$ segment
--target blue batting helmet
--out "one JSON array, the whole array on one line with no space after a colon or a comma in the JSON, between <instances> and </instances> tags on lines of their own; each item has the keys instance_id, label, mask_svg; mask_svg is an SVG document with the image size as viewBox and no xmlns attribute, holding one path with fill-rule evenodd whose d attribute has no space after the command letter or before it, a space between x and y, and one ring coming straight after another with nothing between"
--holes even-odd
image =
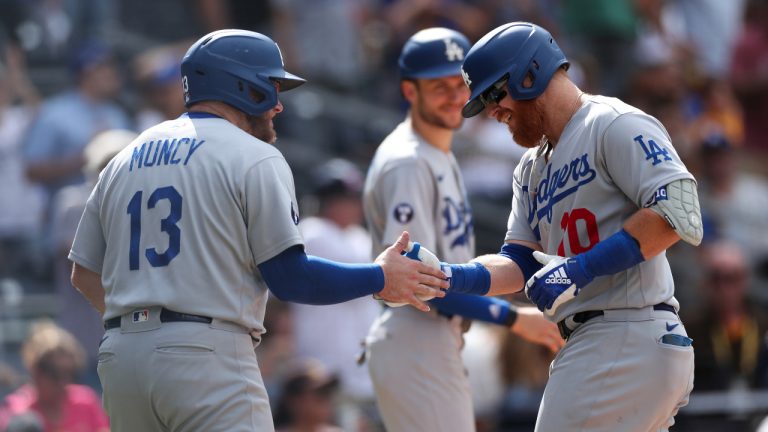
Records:
<instances>
[{"instance_id":1,"label":"blue batting helmet","mask_svg":"<svg viewBox=\"0 0 768 432\"><path fill-rule=\"evenodd\" d=\"M462 67L462 75L471 92L470 98L462 110L463 116L468 118L478 114L485 108L486 102L483 94L508 75L507 90L514 100L528 100L536 98L544 92L555 72L562 66L568 69L569 63L550 33L540 26L525 22L513 22L498 27L487 34L474 45L467 54ZM523 85L526 77L530 72L533 84L527 87Z\"/></svg>"},{"instance_id":2,"label":"blue batting helmet","mask_svg":"<svg viewBox=\"0 0 768 432\"><path fill-rule=\"evenodd\" d=\"M303 84L306 80L285 71L281 53L276 43L268 37L256 32L232 29L216 31L208 34L200 39L191 46L183 58L181 65L182 81L186 106L205 100L212 100L224 102L250 115L259 115L274 107L278 102L278 89L274 86L277 82L280 91L286 91Z\"/></svg>"},{"instance_id":3,"label":"blue batting helmet","mask_svg":"<svg viewBox=\"0 0 768 432\"><path fill-rule=\"evenodd\" d=\"M419 31L409 38L404 45L398 61L401 78L406 79L425 79L456 75L460 75L461 67L465 54L469 50L471 45L466 37L457 31L445 28L436 27Z\"/></svg>"}]
</instances>

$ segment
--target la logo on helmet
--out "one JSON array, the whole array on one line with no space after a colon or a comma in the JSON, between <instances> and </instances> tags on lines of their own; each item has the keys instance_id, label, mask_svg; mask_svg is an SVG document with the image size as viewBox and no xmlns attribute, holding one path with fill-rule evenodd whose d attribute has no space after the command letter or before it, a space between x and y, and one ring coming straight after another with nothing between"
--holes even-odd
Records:
<instances>
[{"instance_id":1,"label":"la logo on helmet","mask_svg":"<svg viewBox=\"0 0 768 432\"><path fill-rule=\"evenodd\" d=\"M469 75L465 72L463 68L461 70L461 74L466 86L469 87L470 87L472 82L469 77Z\"/></svg>"},{"instance_id":2,"label":"la logo on helmet","mask_svg":"<svg viewBox=\"0 0 768 432\"><path fill-rule=\"evenodd\" d=\"M443 39L446 49L445 54L448 61L460 61L464 59L464 51L462 47L454 41L449 38Z\"/></svg>"}]
</instances>

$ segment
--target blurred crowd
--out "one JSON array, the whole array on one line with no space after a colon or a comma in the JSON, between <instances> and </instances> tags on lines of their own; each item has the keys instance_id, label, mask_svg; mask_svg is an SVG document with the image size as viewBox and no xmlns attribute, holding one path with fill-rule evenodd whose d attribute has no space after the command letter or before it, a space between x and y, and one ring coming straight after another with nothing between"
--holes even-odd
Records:
<instances>
[{"instance_id":1,"label":"blurred crowd","mask_svg":"<svg viewBox=\"0 0 768 432\"><path fill-rule=\"evenodd\" d=\"M718 392L724 396L768 389L768 93L768 0L153 0L0 0L0 397L0 430L63 430L86 417L93 421L77 430L106 430L97 401L96 351L102 332L100 318L70 285L67 254L85 202L101 168L142 129L185 112L178 68L184 51L198 36L220 28L243 28L268 34L280 45L286 66L311 82L283 99L286 110L276 121L278 144L293 168L302 207L302 230L308 252L340 261L365 262L372 258L359 200L365 170L377 144L403 116L407 108L399 95L396 59L404 41L417 30L433 26L455 27L474 41L498 25L515 20L532 21L550 29L572 64L570 75L587 92L620 97L661 120L681 157L697 179L706 239L698 249L681 242L668 251L684 321L696 349L695 395ZM280 431L380 431L381 426L366 368L354 360L380 305L364 299L329 307L297 306L270 299L264 341L257 351ZM474 390L479 431L524 431L532 428L547 375L548 353L503 331L475 323L466 337L464 356ZM479 253L495 253L503 240L510 201L512 171L524 150L511 141L505 128L486 118L472 118L460 130L455 147L474 209ZM677 430L755 430L768 409L765 396L751 410L735 409L728 403L690 415L679 413Z\"/></svg>"}]
</instances>

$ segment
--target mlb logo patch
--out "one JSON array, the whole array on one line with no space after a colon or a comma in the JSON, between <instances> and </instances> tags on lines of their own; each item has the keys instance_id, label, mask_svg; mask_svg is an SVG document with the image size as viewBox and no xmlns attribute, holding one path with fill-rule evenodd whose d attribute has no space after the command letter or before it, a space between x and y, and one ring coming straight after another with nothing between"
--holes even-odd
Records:
<instances>
[{"instance_id":1,"label":"mlb logo patch","mask_svg":"<svg viewBox=\"0 0 768 432\"><path fill-rule=\"evenodd\" d=\"M149 317L149 310L147 309L142 310L133 311L132 314L132 322L135 323L147 321Z\"/></svg>"}]
</instances>

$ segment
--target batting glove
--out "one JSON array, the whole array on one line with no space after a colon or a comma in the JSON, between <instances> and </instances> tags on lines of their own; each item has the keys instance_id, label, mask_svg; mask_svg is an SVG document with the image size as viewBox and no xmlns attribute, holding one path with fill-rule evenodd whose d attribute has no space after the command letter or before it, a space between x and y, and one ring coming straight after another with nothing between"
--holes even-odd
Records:
<instances>
[{"instance_id":1,"label":"batting glove","mask_svg":"<svg viewBox=\"0 0 768 432\"><path fill-rule=\"evenodd\" d=\"M534 250L533 257L545 266L534 274L526 283L525 289L527 297L537 305L538 309L548 317L553 317L559 307L576 297L584 286L591 282L593 278L585 268L579 256L568 258L547 254Z\"/></svg>"},{"instance_id":2,"label":"batting glove","mask_svg":"<svg viewBox=\"0 0 768 432\"><path fill-rule=\"evenodd\" d=\"M433 268L441 269L442 266L440 261L434 253L423 247L417 242L409 242L408 247L404 255L410 258L424 263ZM386 302L384 303L391 307L400 307L405 305L408 303L400 303ZM418 295L419 300L424 301L432 300L434 296L426 297Z\"/></svg>"}]
</instances>

